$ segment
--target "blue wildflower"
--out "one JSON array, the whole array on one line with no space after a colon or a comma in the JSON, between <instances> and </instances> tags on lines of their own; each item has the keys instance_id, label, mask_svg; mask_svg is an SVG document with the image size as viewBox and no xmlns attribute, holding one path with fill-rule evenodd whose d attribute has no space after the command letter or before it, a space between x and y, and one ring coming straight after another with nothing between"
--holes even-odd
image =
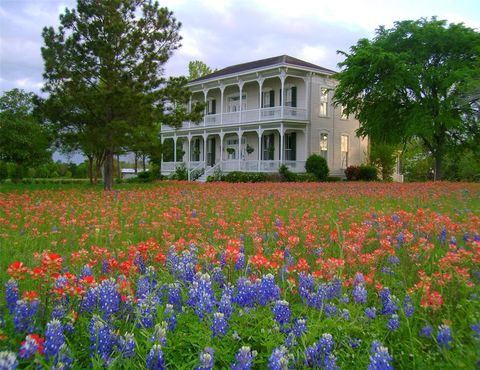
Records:
<instances>
[{"instance_id":1,"label":"blue wildflower","mask_svg":"<svg viewBox=\"0 0 480 370\"><path fill-rule=\"evenodd\" d=\"M242 270L245 266L245 254L240 252L235 263L234 268L237 271Z\"/></svg>"},{"instance_id":2,"label":"blue wildflower","mask_svg":"<svg viewBox=\"0 0 480 370\"><path fill-rule=\"evenodd\" d=\"M151 296L146 297L146 298L139 301L137 307L136 305L137 326L138 327L150 328L154 326L157 314L157 307L156 303Z\"/></svg>"},{"instance_id":3,"label":"blue wildflower","mask_svg":"<svg viewBox=\"0 0 480 370\"><path fill-rule=\"evenodd\" d=\"M217 312L213 314L213 320L211 326L212 333L212 337L214 337L226 335L228 327L228 326L227 322L223 313Z\"/></svg>"},{"instance_id":4,"label":"blue wildflower","mask_svg":"<svg viewBox=\"0 0 480 370\"><path fill-rule=\"evenodd\" d=\"M214 365L214 352L213 348L209 347L207 347L199 354L200 360L200 366L196 367L195 366L195 370L212 370Z\"/></svg>"},{"instance_id":5,"label":"blue wildflower","mask_svg":"<svg viewBox=\"0 0 480 370\"><path fill-rule=\"evenodd\" d=\"M155 325L155 327L153 333L149 339L152 342L158 344L162 346L166 346L167 342L167 337L166 339L167 331L167 326L168 326L166 322L162 322Z\"/></svg>"},{"instance_id":6,"label":"blue wildflower","mask_svg":"<svg viewBox=\"0 0 480 370\"><path fill-rule=\"evenodd\" d=\"M360 339L356 338L350 338L349 341L349 345L354 349L360 347L361 341Z\"/></svg>"},{"instance_id":7,"label":"blue wildflower","mask_svg":"<svg viewBox=\"0 0 480 370\"><path fill-rule=\"evenodd\" d=\"M81 270L79 277L82 278L89 276L93 276L93 272L91 267L89 265L85 265Z\"/></svg>"},{"instance_id":8,"label":"blue wildflower","mask_svg":"<svg viewBox=\"0 0 480 370\"><path fill-rule=\"evenodd\" d=\"M92 312L97 306L98 305L99 293L98 287L92 287L87 290L87 291L80 304L80 311L85 312Z\"/></svg>"},{"instance_id":9,"label":"blue wildflower","mask_svg":"<svg viewBox=\"0 0 480 370\"><path fill-rule=\"evenodd\" d=\"M453 339L451 334L451 330L449 326L447 325L440 325L438 328L437 337L437 341L440 347L443 348L450 348L451 343Z\"/></svg>"},{"instance_id":10,"label":"blue wildflower","mask_svg":"<svg viewBox=\"0 0 480 370\"><path fill-rule=\"evenodd\" d=\"M353 300L357 303L361 304L365 304L367 301L367 294L368 294L363 283L362 283L355 285L352 292Z\"/></svg>"},{"instance_id":11,"label":"blue wildflower","mask_svg":"<svg viewBox=\"0 0 480 370\"><path fill-rule=\"evenodd\" d=\"M391 315L396 313L398 309L397 302L397 300L395 296L391 295L389 288L384 287L386 288L381 289L380 296L382 303L382 309L381 313L384 315Z\"/></svg>"},{"instance_id":12,"label":"blue wildflower","mask_svg":"<svg viewBox=\"0 0 480 370\"><path fill-rule=\"evenodd\" d=\"M350 311L347 309L343 309L341 313L341 317L346 321L350 321Z\"/></svg>"},{"instance_id":13,"label":"blue wildflower","mask_svg":"<svg viewBox=\"0 0 480 370\"><path fill-rule=\"evenodd\" d=\"M110 358L113 352L115 345L117 341L117 338L109 324L105 322L97 315L93 315L88 328L90 336L90 340L91 344L90 349L91 350L90 355L91 357L98 355L103 361L107 362Z\"/></svg>"},{"instance_id":14,"label":"blue wildflower","mask_svg":"<svg viewBox=\"0 0 480 370\"><path fill-rule=\"evenodd\" d=\"M15 309L16 303L20 298L19 294L19 290L17 281L12 278L12 279L7 280L9 281L5 284L5 296L7 308L9 309L10 313L13 313L14 309Z\"/></svg>"},{"instance_id":15,"label":"blue wildflower","mask_svg":"<svg viewBox=\"0 0 480 370\"><path fill-rule=\"evenodd\" d=\"M233 312L232 299L231 294L229 290L225 289L222 293L222 296L218 305L218 312L219 312L223 313L227 321L231 318Z\"/></svg>"},{"instance_id":16,"label":"blue wildflower","mask_svg":"<svg viewBox=\"0 0 480 370\"><path fill-rule=\"evenodd\" d=\"M145 274L146 270L146 268L144 260L140 253L137 253L134 258L133 262L137 269L141 274Z\"/></svg>"},{"instance_id":17,"label":"blue wildflower","mask_svg":"<svg viewBox=\"0 0 480 370\"><path fill-rule=\"evenodd\" d=\"M275 318L274 316L275 320L276 321L282 326L283 326L289 323L291 318L291 311L289 307L289 303L284 300L280 300L276 302L274 307L272 309L273 314L274 312Z\"/></svg>"},{"instance_id":18,"label":"blue wildflower","mask_svg":"<svg viewBox=\"0 0 480 370\"><path fill-rule=\"evenodd\" d=\"M117 283L113 280L105 280L99 285L98 290L99 300L98 304L100 309L103 313L104 318L108 318L112 315L119 311L120 304L121 300L120 294L118 291Z\"/></svg>"},{"instance_id":19,"label":"blue wildflower","mask_svg":"<svg viewBox=\"0 0 480 370\"><path fill-rule=\"evenodd\" d=\"M290 357L287 350L288 349L283 346L276 348L273 350L268 362L268 368L271 370L284 370L288 369L288 368Z\"/></svg>"},{"instance_id":20,"label":"blue wildflower","mask_svg":"<svg viewBox=\"0 0 480 370\"><path fill-rule=\"evenodd\" d=\"M397 314L393 314L387 324L387 328L392 332L396 330L400 327L399 317Z\"/></svg>"},{"instance_id":21,"label":"blue wildflower","mask_svg":"<svg viewBox=\"0 0 480 370\"><path fill-rule=\"evenodd\" d=\"M319 340L319 341L310 346L305 349L305 362L308 367L319 368L337 369L336 359L333 355L334 342L331 334L325 333Z\"/></svg>"},{"instance_id":22,"label":"blue wildflower","mask_svg":"<svg viewBox=\"0 0 480 370\"><path fill-rule=\"evenodd\" d=\"M164 318L166 319L168 326L168 330L173 332L176 328L177 322L176 314L174 310L173 305L167 303L164 312Z\"/></svg>"},{"instance_id":23,"label":"blue wildflower","mask_svg":"<svg viewBox=\"0 0 480 370\"><path fill-rule=\"evenodd\" d=\"M173 283L168 286L167 295L167 302L175 307L176 310L180 309L182 302L181 290L180 287L178 283Z\"/></svg>"},{"instance_id":24,"label":"blue wildflower","mask_svg":"<svg viewBox=\"0 0 480 370\"><path fill-rule=\"evenodd\" d=\"M339 299L340 302L344 304L348 304L350 301L349 296L347 294L343 294Z\"/></svg>"},{"instance_id":25,"label":"blue wildflower","mask_svg":"<svg viewBox=\"0 0 480 370\"><path fill-rule=\"evenodd\" d=\"M260 305L265 306L267 303L280 299L280 289L275 282L275 278L272 274L268 274L263 276L259 283L258 282L257 295L258 301Z\"/></svg>"},{"instance_id":26,"label":"blue wildflower","mask_svg":"<svg viewBox=\"0 0 480 370\"><path fill-rule=\"evenodd\" d=\"M56 319L54 319L47 323L47 328L45 334L44 353L47 359L51 357L55 357L58 353L61 347L65 342L63 327L60 321Z\"/></svg>"},{"instance_id":27,"label":"blue wildflower","mask_svg":"<svg viewBox=\"0 0 480 370\"><path fill-rule=\"evenodd\" d=\"M252 366L252 363L257 354L257 352L255 351L251 351L250 347L246 346L243 346L235 356L235 363L231 366L231 370L250 370Z\"/></svg>"},{"instance_id":28,"label":"blue wildflower","mask_svg":"<svg viewBox=\"0 0 480 370\"><path fill-rule=\"evenodd\" d=\"M387 260L390 264L397 265L400 263L400 260L398 256L394 255L390 255Z\"/></svg>"},{"instance_id":29,"label":"blue wildflower","mask_svg":"<svg viewBox=\"0 0 480 370\"><path fill-rule=\"evenodd\" d=\"M37 341L33 336L29 335L27 335L25 339L22 343L19 352L19 357L22 359L27 359L35 355L39 348L39 345Z\"/></svg>"},{"instance_id":30,"label":"blue wildflower","mask_svg":"<svg viewBox=\"0 0 480 370\"><path fill-rule=\"evenodd\" d=\"M420 332L420 336L430 338L432 335L433 329L431 325L427 325L423 327L422 327Z\"/></svg>"},{"instance_id":31,"label":"blue wildflower","mask_svg":"<svg viewBox=\"0 0 480 370\"><path fill-rule=\"evenodd\" d=\"M295 319L293 328L293 332L296 337L300 337L305 333L307 332L306 319L302 318L303 319Z\"/></svg>"},{"instance_id":32,"label":"blue wildflower","mask_svg":"<svg viewBox=\"0 0 480 370\"><path fill-rule=\"evenodd\" d=\"M166 369L165 364L164 357L161 345L157 344L154 344L152 348L149 352L146 359L146 368L150 370L164 370Z\"/></svg>"},{"instance_id":33,"label":"blue wildflower","mask_svg":"<svg viewBox=\"0 0 480 370\"><path fill-rule=\"evenodd\" d=\"M473 332L473 338L478 341L480 341L480 323L478 324L473 324L472 323L471 328Z\"/></svg>"},{"instance_id":34,"label":"blue wildflower","mask_svg":"<svg viewBox=\"0 0 480 370\"><path fill-rule=\"evenodd\" d=\"M374 307L367 307L364 312L367 317L372 320L376 318L376 308Z\"/></svg>"},{"instance_id":35,"label":"blue wildflower","mask_svg":"<svg viewBox=\"0 0 480 370\"><path fill-rule=\"evenodd\" d=\"M195 312L200 319L203 319L205 315L212 312L216 302L211 280L209 274L203 274L199 272L195 275L194 280L191 285L189 291L189 298L186 304L193 308Z\"/></svg>"},{"instance_id":36,"label":"blue wildflower","mask_svg":"<svg viewBox=\"0 0 480 370\"><path fill-rule=\"evenodd\" d=\"M415 310L411 297L408 295L406 295L403 302L403 309L406 317L410 317L413 316Z\"/></svg>"},{"instance_id":37,"label":"blue wildflower","mask_svg":"<svg viewBox=\"0 0 480 370\"><path fill-rule=\"evenodd\" d=\"M14 352L4 351L0 351L0 369L3 370L13 370L17 368L18 364L17 356Z\"/></svg>"},{"instance_id":38,"label":"blue wildflower","mask_svg":"<svg viewBox=\"0 0 480 370\"><path fill-rule=\"evenodd\" d=\"M382 344L375 340L372 344L370 359L370 362L367 368L369 370L393 370L393 366L391 365L391 361L393 361L393 356L390 355L387 348L382 346Z\"/></svg>"},{"instance_id":39,"label":"blue wildflower","mask_svg":"<svg viewBox=\"0 0 480 370\"><path fill-rule=\"evenodd\" d=\"M233 301L237 304L242 307L253 307L255 303L256 299L256 290L254 285L251 281L244 277L240 277L237 281L235 292L235 297L234 295Z\"/></svg>"},{"instance_id":40,"label":"blue wildflower","mask_svg":"<svg viewBox=\"0 0 480 370\"><path fill-rule=\"evenodd\" d=\"M136 343L135 340L133 333L126 333L125 336L121 336L118 341L118 349L121 354L122 358L132 358L135 354Z\"/></svg>"},{"instance_id":41,"label":"blue wildflower","mask_svg":"<svg viewBox=\"0 0 480 370\"><path fill-rule=\"evenodd\" d=\"M17 301L15 308L13 313L14 317L13 319L15 327L15 331L21 333L26 332L30 332L34 331L34 322L40 303L38 299L34 299L30 301L22 299Z\"/></svg>"},{"instance_id":42,"label":"blue wildflower","mask_svg":"<svg viewBox=\"0 0 480 370\"><path fill-rule=\"evenodd\" d=\"M73 362L74 361L71 352L66 343L64 343L60 348L58 353L55 359L54 363L51 368L53 370L67 370L72 368Z\"/></svg>"}]
</instances>

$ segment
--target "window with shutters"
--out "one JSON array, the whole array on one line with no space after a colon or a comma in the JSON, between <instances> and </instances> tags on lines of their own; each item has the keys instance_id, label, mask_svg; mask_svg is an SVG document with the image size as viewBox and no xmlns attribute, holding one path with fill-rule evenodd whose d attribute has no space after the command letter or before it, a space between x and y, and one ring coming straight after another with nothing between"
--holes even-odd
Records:
<instances>
[{"instance_id":1,"label":"window with shutters","mask_svg":"<svg viewBox=\"0 0 480 370\"><path fill-rule=\"evenodd\" d=\"M319 115L322 116L327 116L328 112L328 90L325 88L321 88L320 90L319 109Z\"/></svg>"},{"instance_id":2,"label":"window with shutters","mask_svg":"<svg viewBox=\"0 0 480 370\"><path fill-rule=\"evenodd\" d=\"M296 86L290 86L285 88L285 106L290 107L296 107L297 105L297 90Z\"/></svg>"},{"instance_id":3,"label":"window with shutters","mask_svg":"<svg viewBox=\"0 0 480 370\"><path fill-rule=\"evenodd\" d=\"M297 133L293 132L291 133L285 134L284 138L285 152L285 160L290 161L295 161L296 159L296 134Z\"/></svg>"},{"instance_id":4,"label":"window with shutters","mask_svg":"<svg viewBox=\"0 0 480 370\"><path fill-rule=\"evenodd\" d=\"M326 133L320 133L320 152L321 156L327 160L328 158L328 134Z\"/></svg>"},{"instance_id":5,"label":"window with shutters","mask_svg":"<svg viewBox=\"0 0 480 370\"><path fill-rule=\"evenodd\" d=\"M262 139L263 155L263 160L274 160L274 150L275 152L274 143L274 134L270 134L268 135L264 135Z\"/></svg>"},{"instance_id":6,"label":"window with shutters","mask_svg":"<svg viewBox=\"0 0 480 370\"><path fill-rule=\"evenodd\" d=\"M240 111L240 98L239 94L234 96L229 96L228 99L228 104L227 106L228 112L236 112ZM242 94L242 111L245 111L247 107L247 98L246 94Z\"/></svg>"},{"instance_id":7,"label":"window with shutters","mask_svg":"<svg viewBox=\"0 0 480 370\"><path fill-rule=\"evenodd\" d=\"M349 157L348 159L349 153L349 137L346 135L341 135L341 166L342 170L347 168L349 164L348 163Z\"/></svg>"},{"instance_id":8,"label":"window with shutters","mask_svg":"<svg viewBox=\"0 0 480 370\"><path fill-rule=\"evenodd\" d=\"M274 90L270 89L266 90L265 89L262 93L262 108L274 107L275 105L275 103Z\"/></svg>"},{"instance_id":9,"label":"window with shutters","mask_svg":"<svg viewBox=\"0 0 480 370\"><path fill-rule=\"evenodd\" d=\"M216 114L216 100L214 99L209 99L207 102L207 115L212 115Z\"/></svg>"}]
</instances>

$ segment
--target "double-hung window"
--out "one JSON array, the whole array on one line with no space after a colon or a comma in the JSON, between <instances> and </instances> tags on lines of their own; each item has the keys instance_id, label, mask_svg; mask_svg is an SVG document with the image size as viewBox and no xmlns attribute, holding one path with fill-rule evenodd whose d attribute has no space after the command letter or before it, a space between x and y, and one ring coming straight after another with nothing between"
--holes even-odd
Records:
<instances>
[{"instance_id":1,"label":"double-hung window","mask_svg":"<svg viewBox=\"0 0 480 370\"><path fill-rule=\"evenodd\" d=\"M348 166L349 146L349 137L346 135L341 135L341 168L345 170Z\"/></svg>"},{"instance_id":2,"label":"double-hung window","mask_svg":"<svg viewBox=\"0 0 480 370\"><path fill-rule=\"evenodd\" d=\"M326 133L320 133L320 152L321 156L327 160L328 154L328 134Z\"/></svg>"},{"instance_id":3,"label":"double-hung window","mask_svg":"<svg viewBox=\"0 0 480 370\"><path fill-rule=\"evenodd\" d=\"M324 117L327 116L328 112L328 90L325 88L321 88L320 90L319 109L319 115Z\"/></svg>"}]
</instances>

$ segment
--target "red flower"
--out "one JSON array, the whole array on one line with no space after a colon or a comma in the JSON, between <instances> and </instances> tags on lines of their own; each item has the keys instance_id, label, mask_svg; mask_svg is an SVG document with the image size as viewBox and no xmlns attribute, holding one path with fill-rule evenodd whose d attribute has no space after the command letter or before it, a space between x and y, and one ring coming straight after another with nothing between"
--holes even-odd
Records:
<instances>
[{"instance_id":1,"label":"red flower","mask_svg":"<svg viewBox=\"0 0 480 370\"><path fill-rule=\"evenodd\" d=\"M27 267L21 262L17 261L13 263L8 267L7 272L12 278L17 279L23 279L28 270Z\"/></svg>"}]
</instances>

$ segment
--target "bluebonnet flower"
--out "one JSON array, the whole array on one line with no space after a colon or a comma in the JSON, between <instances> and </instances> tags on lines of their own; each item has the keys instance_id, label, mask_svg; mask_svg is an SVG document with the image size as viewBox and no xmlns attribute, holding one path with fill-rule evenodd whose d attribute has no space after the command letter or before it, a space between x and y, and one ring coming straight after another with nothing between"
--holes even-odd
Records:
<instances>
[{"instance_id":1,"label":"bluebonnet flower","mask_svg":"<svg viewBox=\"0 0 480 370\"><path fill-rule=\"evenodd\" d=\"M257 298L260 305L265 306L267 303L280 299L280 290L275 282L275 278L272 274L268 274L264 275L258 284L257 292L258 292Z\"/></svg>"},{"instance_id":2,"label":"bluebonnet flower","mask_svg":"<svg viewBox=\"0 0 480 370\"><path fill-rule=\"evenodd\" d=\"M381 289L380 296L382 303L382 309L381 313L384 315L391 315L396 313L398 309L397 303L396 302L397 300L395 296L391 295L389 288L384 287L386 288Z\"/></svg>"},{"instance_id":3,"label":"bluebonnet flower","mask_svg":"<svg viewBox=\"0 0 480 370\"><path fill-rule=\"evenodd\" d=\"M319 341L310 346L305 349L305 362L308 367L319 368L337 369L336 359L333 355L334 342L331 334L325 333L319 340Z\"/></svg>"},{"instance_id":4,"label":"bluebonnet flower","mask_svg":"<svg viewBox=\"0 0 480 370\"><path fill-rule=\"evenodd\" d=\"M394 275L394 271L389 267L388 266L384 266L381 268L381 272L388 275Z\"/></svg>"},{"instance_id":5,"label":"bluebonnet flower","mask_svg":"<svg viewBox=\"0 0 480 370\"><path fill-rule=\"evenodd\" d=\"M251 351L250 347L246 346L243 346L235 356L235 363L231 366L231 370L250 370L252 366L252 363L257 354L257 352L255 351Z\"/></svg>"},{"instance_id":6,"label":"bluebonnet flower","mask_svg":"<svg viewBox=\"0 0 480 370\"><path fill-rule=\"evenodd\" d=\"M349 296L347 294L343 294L339 299L340 302L344 304L348 304L350 301Z\"/></svg>"},{"instance_id":7,"label":"bluebonnet flower","mask_svg":"<svg viewBox=\"0 0 480 370\"><path fill-rule=\"evenodd\" d=\"M7 283L5 285L5 294L6 304L11 314L14 310L16 305L16 302L20 299L18 285L17 281L13 279L9 279Z\"/></svg>"},{"instance_id":8,"label":"bluebonnet flower","mask_svg":"<svg viewBox=\"0 0 480 370\"><path fill-rule=\"evenodd\" d=\"M472 323L471 328L473 332L473 338L478 341L480 341L480 323L478 324L473 324Z\"/></svg>"},{"instance_id":9,"label":"bluebonnet flower","mask_svg":"<svg viewBox=\"0 0 480 370\"><path fill-rule=\"evenodd\" d=\"M376 308L374 307L367 307L364 312L367 317L372 320L376 318Z\"/></svg>"},{"instance_id":10,"label":"bluebonnet flower","mask_svg":"<svg viewBox=\"0 0 480 370\"><path fill-rule=\"evenodd\" d=\"M139 278L137 282L136 297L139 299L145 298L146 296L152 294L156 287L156 283L155 274L148 274L148 269L152 268L150 267L148 268L147 269L147 275L145 275Z\"/></svg>"},{"instance_id":11,"label":"bluebonnet flower","mask_svg":"<svg viewBox=\"0 0 480 370\"><path fill-rule=\"evenodd\" d=\"M168 286L167 295L167 302L175 307L176 310L180 309L182 302L181 290L180 287L178 283L173 283Z\"/></svg>"},{"instance_id":12,"label":"bluebonnet flower","mask_svg":"<svg viewBox=\"0 0 480 370\"><path fill-rule=\"evenodd\" d=\"M325 315L328 317L333 317L337 315L338 310L335 304L331 303L327 303L324 308Z\"/></svg>"},{"instance_id":13,"label":"bluebonnet flower","mask_svg":"<svg viewBox=\"0 0 480 370\"><path fill-rule=\"evenodd\" d=\"M229 320L231 317L233 312L232 299L230 291L228 289L224 289L223 293L222 291L222 296L218 305L218 312L220 312L224 314L226 320Z\"/></svg>"},{"instance_id":14,"label":"bluebonnet flower","mask_svg":"<svg viewBox=\"0 0 480 370\"><path fill-rule=\"evenodd\" d=\"M220 288L223 288L225 284L225 277L221 268L217 266L213 269L211 276L212 280L217 283Z\"/></svg>"},{"instance_id":15,"label":"bluebonnet flower","mask_svg":"<svg viewBox=\"0 0 480 370\"><path fill-rule=\"evenodd\" d=\"M99 293L98 287L92 287L87 290L87 291L80 304L80 311L85 312L92 312L97 306L98 305Z\"/></svg>"},{"instance_id":16,"label":"bluebonnet flower","mask_svg":"<svg viewBox=\"0 0 480 370\"><path fill-rule=\"evenodd\" d=\"M244 253L239 253L239 254L235 263L234 268L237 271L242 270L245 266L245 257Z\"/></svg>"},{"instance_id":17,"label":"bluebonnet flower","mask_svg":"<svg viewBox=\"0 0 480 370\"><path fill-rule=\"evenodd\" d=\"M254 285L251 281L244 277L240 277L237 281L235 292L235 297L234 295L233 301L237 304L242 307L253 307L255 303L256 299L256 290Z\"/></svg>"},{"instance_id":18,"label":"bluebonnet flower","mask_svg":"<svg viewBox=\"0 0 480 370\"><path fill-rule=\"evenodd\" d=\"M195 370L212 370L214 365L214 352L213 348L209 347L207 347L199 354L200 360L200 366L196 367Z\"/></svg>"},{"instance_id":19,"label":"bluebonnet flower","mask_svg":"<svg viewBox=\"0 0 480 370\"><path fill-rule=\"evenodd\" d=\"M14 317L13 319L15 327L15 331L21 333L26 332L30 332L34 331L34 322L40 303L38 299L34 299L30 301L22 299L17 301L15 308L13 313Z\"/></svg>"},{"instance_id":20,"label":"bluebonnet flower","mask_svg":"<svg viewBox=\"0 0 480 370\"><path fill-rule=\"evenodd\" d=\"M133 262L137 269L141 274L145 274L146 270L146 268L144 260L140 253L137 253L134 258Z\"/></svg>"},{"instance_id":21,"label":"bluebonnet flower","mask_svg":"<svg viewBox=\"0 0 480 370\"><path fill-rule=\"evenodd\" d=\"M194 280L191 285L189 291L189 298L186 304L193 308L195 312L200 319L203 319L206 314L212 312L216 302L211 280L209 274L203 274L199 272L195 275Z\"/></svg>"},{"instance_id":22,"label":"bluebonnet flower","mask_svg":"<svg viewBox=\"0 0 480 370\"><path fill-rule=\"evenodd\" d=\"M110 273L110 266L107 260L103 260L102 262L102 266L101 270L103 275L105 275L109 273Z\"/></svg>"},{"instance_id":23,"label":"bluebonnet flower","mask_svg":"<svg viewBox=\"0 0 480 370\"><path fill-rule=\"evenodd\" d=\"M126 333L125 336L120 336L119 340L118 341L118 349L121 354L122 358L132 358L135 354L136 343L135 340L133 333Z\"/></svg>"},{"instance_id":24,"label":"bluebonnet flower","mask_svg":"<svg viewBox=\"0 0 480 370\"><path fill-rule=\"evenodd\" d=\"M14 352L4 351L0 351L0 369L3 370L13 370L17 368L18 364L17 356Z\"/></svg>"},{"instance_id":25,"label":"bluebonnet flower","mask_svg":"<svg viewBox=\"0 0 480 370\"><path fill-rule=\"evenodd\" d=\"M431 325L427 325L423 327L422 327L420 332L420 336L430 338L432 335L433 329Z\"/></svg>"},{"instance_id":26,"label":"bluebonnet flower","mask_svg":"<svg viewBox=\"0 0 480 370\"><path fill-rule=\"evenodd\" d=\"M291 348L295 345L297 344L296 338L294 333L291 330L286 337L284 343L286 347L290 349Z\"/></svg>"},{"instance_id":27,"label":"bluebonnet flower","mask_svg":"<svg viewBox=\"0 0 480 370\"><path fill-rule=\"evenodd\" d=\"M173 305L167 303L164 312L164 318L166 319L168 326L168 330L173 332L176 328L177 322L176 314L173 308Z\"/></svg>"},{"instance_id":28,"label":"bluebonnet flower","mask_svg":"<svg viewBox=\"0 0 480 370\"><path fill-rule=\"evenodd\" d=\"M93 276L93 272L91 267L88 265L84 265L82 269L79 276L81 278L83 278L87 276Z\"/></svg>"},{"instance_id":29,"label":"bluebonnet flower","mask_svg":"<svg viewBox=\"0 0 480 370\"><path fill-rule=\"evenodd\" d=\"M100 309L103 313L104 318L109 318L113 314L119 311L120 304L121 300L120 293L118 292L117 283L113 280L105 280L99 285L98 290L99 300L98 304Z\"/></svg>"},{"instance_id":30,"label":"bluebonnet flower","mask_svg":"<svg viewBox=\"0 0 480 370\"><path fill-rule=\"evenodd\" d=\"M115 345L117 341L117 338L109 324L105 322L97 315L93 315L88 328L90 336L90 340L91 344L90 349L91 350L90 355L93 356L97 355L105 362L109 360L113 352Z\"/></svg>"},{"instance_id":31,"label":"bluebonnet flower","mask_svg":"<svg viewBox=\"0 0 480 370\"><path fill-rule=\"evenodd\" d=\"M27 359L35 355L35 354L39 349L39 343L36 338L32 335L27 335L25 339L22 343L19 352L19 357L22 359Z\"/></svg>"},{"instance_id":32,"label":"bluebonnet flower","mask_svg":"<svg viewBox=\"0 0 480 370\"><path fill-rule=\"evenodd\" d=\"M390 255L387 260L390 264L397 265L400 263L400 260L398 256L394 255Z\"/></svg>"},{"instance_id":33,"label":"bluebonnet flower","mask_svg":"<svg viewBox=\"0 0 480 370\"><path fill-rule=\"evenodd\" d=\"M341 313L341 316L344 320L349 321L350 321L350 311L347 309L343 309Z\"/></svg>"},{"instance_id":34,"label":"bluebonnet flower","mask_svg":"<svg viewBox=\"0 0 480 370\"><path fill-rule=\"evenodd\" d=\"M391 365L391 361L393 361L393 356L390 355L387 348L382 346L382 344L377 341L373 341L371 349L370 362L367 369L370 370L393 370L393 366Z\"/></svg>"},{"instance_id":35,"label":"bluebonnet flower","mask_svg":"<svg viewBox=\"0 0 480 370\"><path fill-rule=\"evenodd\" d=\"M166 336L167 334L167 324L166 322L162 322L155 325L155 327L153 333L149 339L150 341L154 343L159 344L162 346L166 346L167 340Z\"/></svg>"},{"instance_id":36,"label":"bluebonnet flower","mask_svg":"<svg viewBox=\"0 0 480 370\"><path fill-rule=\"evenodd\" d=\"M397 314L393 314L387 324L387 328L392 332L396 330L400 327L399 317Z\"/></svg>"},{"instance_id":37,"label":"bluebonnet flower","mask_svg":"<svg viewBox=\"0 0 480 370\"><path fill-rule=\"evenodd\" d=\"M276 302L274 307L272 309L273 314L274 312L275 318L274 316L275 320L276 321L282 326L283 326L289 323L291 318L291 311L289 307L289 303L284 300L280 300Z\"/></svg>"},{"instance_id":38,"label":"bluebonnet flower","mask_svg":"<svg viewBox=\"0 0 480 370\"><path fill-rule=\"evenodd\" d=\"M438 238L441 243L445 243L446 242L447 234L447 230L445 226L444 226L438 237Z\"/></svg>"},{"instance_id":39,"label":"bluebonnet flower","mask_svg":"<svg viewBox=\"0 0 480 370\"><path fill-rule=\"evenodd\" d=\"M153 327L157 314L157 307L156 302L152 299L153 298L149 296L139 301L136 307L137 326L140 327L149 328Z\"/></svg>"},{"instance_id":40,"label":"bluebonnet flower","mask_svg":"<svg viewBox=\"0 0 480 370\"><path fill-rule=\"evenodd\" d=\"M401 221L401 219L399 215L395 214L394 213L391 217L392 221L396 222L397 223Z\"/></svg>"},{"instance_id":41,"label":"bluebonnet flower","mask_svg":"<svg viewBox=\"0 0 480 370\"><path fill-rule=\"evenodd\" d=\"M450 345L453 339L451 334L451 330L449 326L447 325L440 325L438 328L437 337L437 341L440 347L443 348L450 348Z\"/></svg>"},{"instance_id":42,"label":"bluebonnet flower","mask_svg":"<svg viewBox=\"0 0 480 370\"><path fill-rule=\"evenodd\" d=\"M331 300L337 297L341 297L342 287L342 283L341 279L337 278L335 278L326 284L326 298L327 300Z\"/></svg>"},{"instance_id":43,"label":"bluebonnet flower","mask_svg":"<svg viewBox=\"0 0 480 370\"><path fill-rule=\"evenodd\" d=\"M146 359L146 368L150 370L164 370L166 369L165 364L164 357L161 345L157 344L154 344L152 348L149 352Z\"/></svg>"},{"instance_id":44,"label":"bluebonnet flower","mask_svg":"<svg viewBox=\"0 0 480 370\"><path fill-rule=\"evenodd\" d=\"M408 295L406 295L403 302L403 309L406 316L406 317L410 317L413 316L415 310L411 297Z\"/></svg>"},{"instance_id":45,"label":"bluebonnet flower","mask_svg":"<svg viewBox=\"0 0 480 370\"><path fill-rule=\"evenodd\" d=\"M361 304L365 304L367 301L367 294L368 294L363 283L362 283L355 285L352 292L353 300L357 303Z\"/></svg>"},{"instance_id":46,"label":"bluebonnet flower","mask_svg":"<svg viewBox=\"0 0 480 370\"><path fill-rule=\"evenodd\" d=\"M365 279L363 274L359 272L355 274L354 281L354 286L361 284L365 284Z\"/></svg>"},{"instance_id":47,"label":"bluebonnet flower","mask_svg":"<svg viewBox=\"0 0 480 370\"><path fill-rule=\"evenodd\" d=\"M298 277L298 288L299 294L302 299L303 303L308 303L310 300L314 290L315 285L313 276L302 273L300 273Z\"/></svg>"},{"instance_id":48,"label":"bluebonnet flower","mask_svg":"<svg viewBox=\"0 0 480 370\"><path fill-rule=\"evenodd\" d=\"M359 347L361 343L361 340L357 338L350 338L349 341L349 345L354 349Z\"/></svg>"},{"instance_id":49,"label":"bluebonnet flower","mask_svg":"<svg viewBox=\"0 0 480 370\"><path fill-rule=\"evenodd\" d=\"M51 357L55 357L58 353L61 347L65 342L63 327L60 321L56 319L54 319L47 323L47 328L45 334L44 354L48 360Z\"/></svg>"},{"instance_id":50,"label":"bluebonnet flower","mask_svg":"<svg viewBox=\"0 0 480 370\"><path fill-rule=\"evenodd\" d=\"M273 350L268 362L268 368L271 370L287 370L291 356L290 357L287 350L288 349L283 346L276 348Z\"/></svg>"},{"instance_id":51,"label":"bluebonnet flower","mask_svg":"<svg viewBox=\"0 0 480 370\"><path fill-rule=\"evenodd\" d=\"M397 236L396 238L398 247L399 247L404 244L405 240L405 237L403 232L400 232Z\"/></svg>"},{"instance_id":52,"label":"bluebonnet flower","mask_svg":"<svg viewBox=\"0 0 480 370\"><path fill-rule=\"evenodd\" d=\"M52 310L51 315L51 319L55 319L62 320L66 315L67 314L66 309L62 304L56 304Z\"/></svg>"},{"instance_id":53,"label":"bluebonnet flower","mask_svg":"<svg viewBox=\"0 0 480 370\"><path fill-rule=\"evenodd\" d=\"M294 320L293 333L294 333L296 337L300 337L305 333L307 332L306 319L302 318L303 319L296 319Z\"/></svg>"},{"instance_id":54,"label":"bluebonnet flower","mask_svg":"<svg viewBox=\"0 0 480 370\"><path fill-rule=\"evenodd\" d=\"M228 325L223 313L217 312L213 314L213 320L211 326L212 333L212 337L214 337L226 335L228 329Z\"/></svg>"},{"instance_id":55,"label":"bluebonnet flower","mask_svg":"<svg viewBox=\"0 0 480 370\"><path fill-rule=\"evenodd\" d=\"M53 365L52 364L51 370L67 370L72 368L73 362L74 361L71 352L68 347L66 343L64 343L60 348Z\"/></svg>"}]
</instances>

